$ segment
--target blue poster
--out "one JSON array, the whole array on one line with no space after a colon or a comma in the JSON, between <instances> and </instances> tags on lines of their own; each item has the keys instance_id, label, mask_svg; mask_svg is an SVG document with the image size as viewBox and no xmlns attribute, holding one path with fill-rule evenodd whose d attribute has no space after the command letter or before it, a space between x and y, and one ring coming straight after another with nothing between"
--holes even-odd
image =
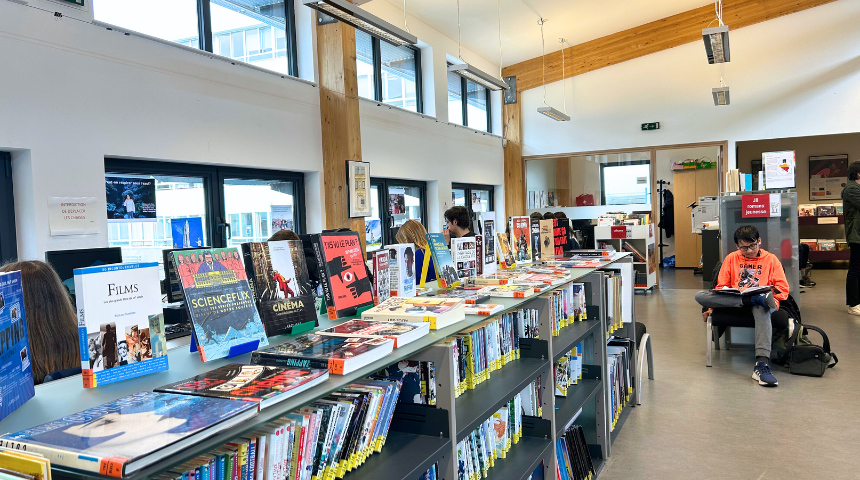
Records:
<instances>
[{"instance_id":1,"label":"blue poster","mask_svg":"<svg viewBox=\"0 0 860 480\"><path fill-rule=\"evenodd\" d=\"M190 218L179 218L171 219L172 238L173 248L177 248L200 247L204 246L202 219L201 217L194 217Z\"/></svg>"},{"instance_id":2,"label":"blue poster","mask_svg":"<svg viewBox=\"0 0 860 480\"><path fill-rule=\"evenodd\" d=\"M34 396L34 382L31 361L31 353L28 343L28 333L24 306L20 272L16 271L5 274L0 274L0 420L2 420Z\"/></svg>"}]
</instances>

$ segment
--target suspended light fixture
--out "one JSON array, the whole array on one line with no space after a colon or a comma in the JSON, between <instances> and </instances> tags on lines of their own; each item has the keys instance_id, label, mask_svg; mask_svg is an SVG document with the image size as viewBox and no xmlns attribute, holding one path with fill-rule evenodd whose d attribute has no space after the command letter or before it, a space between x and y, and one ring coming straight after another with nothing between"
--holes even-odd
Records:
<instances>
[{"instance_id":1,"label":"suspended light fixture","mask_svg":"<svg viewBox=\"0 0 860 480\"><path fill-rule=\"evenodd\" d=\"M398 46L412 45L417 44L418 40L415 36L344 0L302 0L304 5L314 9L365 32Z\"/></svg>"},{"instance_id":2,"label":"suspended light fixture","mask_svg":"<svg viewBox=\"0 0 860 480\"><path fill-rule=\"evenodd\" d=\"M712 94L715 106L722 106L729 105L730 103L729 87L725 83L723 79L722 64L720 67L720 87L712 89Z\"/></svg>"},{"instance_id":3,"label":"suspended light fixture","mask_svg":"<svg viewBox=\"0 0 860 480\"><path fill-rule=\"evenodd\" d=\"M722 16L723 9L722 4L722 0L717 0L715 3L716 19L720 25L716 27L703 29L702 34L706 52L709 64L722 63L730 62L729 33L729 27L723 23Z\"/></svg>"},{"instance_id":4,"label":"suspended light fixture","mask_svg":"<svg viewBox=\"0 0 860 480\"><path fill-rule=\"evenodd\" d=\"M545 67L545 47L543 27L546 20L541 17L538 22L541 28L542 52L542 73L544 97L543 105L537 109L538 113L542 114L557 121L570 121L570 117L564 112L559 111L546 103L546 90ZM563 68L563 75L562 82L564 82L564 47L562 44ZM566 109L566 93L565 95L565 111ZM563 42L565 40L562 39L559 41Z\"/></svg>"},{"instance_id":5,"label":"suspended light fixture","mask_svg":"<svg viewBox=\"0 0 860 480\"><path fill-rule=\"evenodd\" d=\"M505 90L508 86L506 82L469 64L462 59L460 16L459 0L457 0L458 39L458 57L461 63L452 64L448 66L448 72L454 72L492 91Z\"/></svg>"}]
</instances>

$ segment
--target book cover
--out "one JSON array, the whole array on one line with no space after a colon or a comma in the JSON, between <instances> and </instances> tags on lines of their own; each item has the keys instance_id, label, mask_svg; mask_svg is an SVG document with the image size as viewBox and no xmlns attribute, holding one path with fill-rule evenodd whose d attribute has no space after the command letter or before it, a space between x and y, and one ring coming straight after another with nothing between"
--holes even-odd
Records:
<instances>
[{"instance_id":1,"label":"book cover","mask_svg":"<svg viewBox=\"0 0 860 480\"><path fill-rule=\"evenodd\" d=\"M465 237L461 238L451 238L451 250L457 274L460 279L472 277L476 275L477 252L476 245L476 237Z\"/></svg>"},{"instance_id":2,"label":"book cover","mask_svg":"<svg viewBox=\"0 0 860 480\"><path fill-rule=\"evenodd\" d=\"M484 244L483 236L481 235L474 236L476 248L476 274L479 275L483 274Z\"/></svg>"},{"instance_id":3,"label":"book cover","mask_svg":"<svg viewBox=\"0 0 860 480\"><path fill-rule=\"evenodd\" d=\"M367 276L366 266L364 262L364 250L357 232L351 231L344 232L325 232L319 235L320 243L324 257L326 274L331 291L332 303L329 307L328 314L330 320L356 315L358 309L365 306L373 305L372 287Z\"/></svg>"},{"instance_id":4,"label":"book cover","mask_svg":"<svg viewBox=\"0 0 860 480\"><path fill-rule=\"evenodd\" d=\"M836 206L832 204L817 204L817 216L836 216Z\"/></svg>"},{"instance_id":5,"label":"book cover","mask_svg":"<svg viewBox=\"0 0 860 480\"><path fill-rule=\"evenodd\" d=\"M440 233L428 233L426 236L433 259L437 275L437 284L443 288L450 288L459 285L459 278L455 268L453 259L444 238L444 235Z\"/></svg>"},{"instance_id":6,"label":"book cover","mask_svg":"<svg viewBox=\"0 0 860 480\"><path fill-rule=\"evenodd\" d=\"M452 298L463 299L466 305L472 305L484 302L490 299L488 295L479 295L476 290L454 289L442 289L436 291L432 296L439 298Z\"/></svg>"},{"instance_id":7,"label":"book cover","mask_svg":"<svg viewBox=\"0 0 860 480\"><path fill-rule=\"evenodd\" d=\"M390 297L391 293L390 268L389 264L390 260L390 254L388 250L379 250L372 253L372 265L374 305L376 305Z\"/></svg>"},{"instance_id":8,"label":"book cover","mask_svg":"<svg viewBox=\"0 0 860 480\"><path fill-rule=\"evenodd\" d=\"M538 242L540 246L538 255L536 260L552 260L555 256L555 245L554 230L555 220L545 219L539 221L539 238Z\"/></svg>"},{"instance_id":9,"label":"book cover","mask_svg":"<svg viewBox=\"0 0 860 480\"><path fill-rule=\"evenodd\" d=\"M411 297L416 295L415 260L415 246L411 243L406 244L398 244L388 245L385 247L389 253L389 259L390 293L389 297L394 296L398 296Z\"/></svg>"},{"instance_id":10,"label":"book cover","mask_svg":"<svg viewBox=\"0 0 860 480\"><path fill-rule=\"evenodd\" d=\"M92 388L169 369L168 358L163 343L163 314L159 284L159 265L154 263L131 263L74 269L76 301L83 384L85 388ZM154 349L153 340L157 342Z\"/></svg>"},{"instance_id":11,"label":"book cover","mask_svg":"<svg viewBox=\"0 0 860 480\"><path fill-rule=\"evenodd\" d=\"M536 293L534 285L492 285L483 288L478 292L481 294L488 295L491 297L500 297L523 298L530 297Z\"/></svg>"},{"instance_id":12,"label":"book cover","mask_svg":"<svg viewBox=\"0 0 860 480\"><path fill-rule=\"evenodd\" d=\"M177 382L157 388L155 392L202 396L254 402L262 404L271 403L285 399L303 390L301 387L318 384L328 378L328 371L324 369L304 368L283 368L254 365L228 364L217 369Z\"/></svg>"},{"instance_id":13,"label":"book cover","mask_svg":"<svg viewBox=\"0 0 860 480\"><path fill-rule=\"evenodd\" d=\"M460 299L449 299L429 297L415 297L411 298L393 297L380 304L362 313L362 319L366 320L387 321L395 321L413 323L428 322L431 329L443 328L447 325L464 319L464 301Z\"/></svg>"},{"instance_id":14,"label":"book cover","mask_svg":"<svg viewBox=\"0 0 860 480\"><path fill-rule=\"evenodd\" d=\"M401 388L397 403L418 404L427 404L426 395L421 393L427 390L422 386L421 369L421 362L410 360L402 360L377 373L384 377L401 381Z\"/></svg>"},{"instance_id":15,"label":"book cover","mask_svg":"<svg viewBox=\"0 0 860 480\"><path fill-rule=\"evenodd\" d=\"M843 215L844 210L843 209L843 204L840 204L835 206L837 216L838 215Z\"/></svg>"},{"instance_id":16,"label":"book cover","mask_svg":"<svg viewBox=\"0 0 860 480\"><path fill-rule=\"evenodd\" d=\"M171 226L173 249L196 247L201 248L204 242L202 217L192 217L190 218L174 218L170 220Z\"/></svg>"},{"instance_id":17,"label":"book cover","mask_svg":"<svg viewBox=\"0 0 860 480\"><path fill-rule=\"evenodd\" d=\"M251 364L284 367L315 368L327 369L331 374L345 374L392 352L394 341L385 338L338 337L309 334L294 338L282 344L253 352L251 358Z\"/></svg>"},{"instance_id":18,"label":"book cover","mask_svg":"<svg viewBox=\"0 0 860 480\"><path fill-rule=\"evenodd\" d=\"M483 256L482 260L483 264L483 269L482 273L495 273L497 269L496 250L496 241L495 220L491 219L483 219ZM494 214L494 212L487 212L483 215Z\"/></svg>"},{"instance_id":19,"label":"book cover","mask_svg":"<svg viewBox=\"0 0 860 480\"><path fill-rule=\"evenodd\" d=\"M473 315L494 315L504 310L504 306L497 304L481 303L483 304L469 304L465 305L465 313Z\"/></svg>"},{"instance_id":20,"label":"book cover","mask_svg":"<svg viewBox=\"0 0 860 480\"><path fill-rule=\"evenodd\" d=\"M429 324L425 323L391 322L383 322L354 319L329 328L317 331L316 334L323 335L354 337L379 337L392 339L395 343L394 348L401 347L406 344L429 333Z\"/></svg>"},{"instance_id":21,"label":"book cover","mask_svg":"<svg viewBox=\"0 0 860 480\"><path fill-rule=\"evenodd\" d=\"M523 216L515 216L511 217L510 226L511 235L510 242L512 248L515 261L519 263L531 263L531 244L530 221L529 217Z\"/></svg>"},{"instance_id":22,"label":"book cover","mask_svg":"<svg viewBox=\"0 0 860 480\"><path fill-rule=\"evenodd\" d=\"M514 267L516 262L507 236L504 232L497 232L497 240L498 246L497 257L499 266L503 269L509 269Z\"/></svg>"},{"instance_id":23,"label":"book cover","mask_svg":"<svg viewBox=\"0 0 860 480\"><path fill-rule=\"evenodd\" d=\"M0 422L35 395L27 325L20 271L0 274Z\"/></svg>"},{"instance_id":24,"label":"book cover","mask_svg":"<svg viewBox=\"0 0 860 480\"><path fill-rule=\"evenodd\" d=\"M798 216L816 216L816 204L802 204L797 206L799 211Z\"/></svg>"},{"instance_id":25,"label":"book cover","mask_svg":"<svg viewBox=\"0 0 860 480\"><path fill-rule=\"evenodd\" d=\"M244 266L236 248L221 248L184 251L189 260L185 269L178 269L188 311L201 360L206 361L227 357L231 347L258 341L260 346L268 345L265 328L257 310Z\"/></svg>"},{"instance_id":26,"label":"book cover","mask_svg":"<svg viewBox=\"0 0 860 480\"><path fill-rule=\"evenodd\" d=\"M0 436L0 447L41 454L54 464L90 472L98 472L105 476L122 477L132 475L135 471L177 454L204 435L210 436L256 414L257 406L250 402L164 393L141 392L25 430Z\"/></svg>"},{"instance_id":27,"label":"book cover","mask_svg":"<svg viewBox=\"0 0 860 480\"><path fill-rule=\"evenodd\" d=\"M316 326L318 318L312 293L309 289L309 277L302 242L294 240L244 243L241 245L246 273L255 299L258 310L268 337L292 333L292 326L311 322Z\"/></svg>"},{"instance_id":28,"label":"book cover","mask_svg":"<svg viewBox=\"0 0 860 480\"><path fill-rule=\"evenodd\" d=\"M531 258L532 261L539 261L541 257L541 246L540 225L541 219L530 217L530 236Z\"/></svg>"}]
</instances>

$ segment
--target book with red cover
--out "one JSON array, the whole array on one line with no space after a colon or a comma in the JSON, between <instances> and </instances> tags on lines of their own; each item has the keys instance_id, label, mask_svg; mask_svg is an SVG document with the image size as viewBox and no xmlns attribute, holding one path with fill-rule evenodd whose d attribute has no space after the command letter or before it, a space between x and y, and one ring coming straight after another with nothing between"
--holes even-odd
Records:
<instances>
[{"instance_id":1,"label":"book with red cover","mask_svg":"<svg viewBox=\"0 0 860 480\"><path fill-rule=\"evenodd\" d=\"M390 297L390 286L391 288L389 265L390 261L389 250L385 249L381 249L372 253L372 271L373 279L372 284L373 288L374 304L378 304Z\"/></svg>"},{"instance_id":2,"label":"book with red cover","mask_svg":"<svg viewBox=\"0 0 860 480\"><path fill-rule=\"evenodd\" d=\"M302 240L305 244L306 255L309 245L317 269L316 276L322 286L329 319L333 320L356 315L359 308L374 305L371 282L367 275L364 259L364 248L361 243L357 232L347 231L343 232L326 232L319 234L303 235ZM308 263L312 263L309 256Z\"/></svg>"}]
</instances>

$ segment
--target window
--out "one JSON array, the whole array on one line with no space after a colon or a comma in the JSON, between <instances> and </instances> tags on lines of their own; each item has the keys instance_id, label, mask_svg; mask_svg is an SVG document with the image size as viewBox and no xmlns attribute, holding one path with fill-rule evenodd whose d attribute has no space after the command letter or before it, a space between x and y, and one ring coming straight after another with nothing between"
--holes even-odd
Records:
<instances>
[{"instance_id":1,"label":"window","mask_svg":"<svg viewBox=\"0 0 860 480\"><path fill-rule=\"evenodd\" d=\"M230 229L227 246L237 246L242 243L265 241L275 232L285 229L296 231L299 223L296 196L301 174L277 174L281 178L261 179L251 178L260 175L244 175L244 178L226 178L223 182L223 195L225 210L230 221Z\"/></svg>"},{"instance_id":2,"label":"window","mask_svg":"<svg viewBox=\"0 0 860 480\"><path fill-rule=\"evenodd\" d=\"M601 164L601 180L602 188L601 195L602 205L650 204L651 183L650 178L650 161L631 161Z\"/></svg>"},{"instance_id":3,"label":"window","mask_svg":"<svg viewBox=\"0 0 860 480\"><path fill-rule=\"evenodd\" d=\"M410 46L395 46L362 31L356 30L356 40L358 91L360 96L416 112L422 112L420 54L420 50Z\"/></svg>"},{"instance_id":4,"label":"window","mask_svg":"<svg viewBox=\"0 0 860 480\"><path fill-rule=\"evenodd\" d=\"M12 179L11 155L7 152L0 152L0 264L17 258L17 246Z\"/></svg>"},{"instance_id":5,"label":"window","mask_svg":"<svg viewBox=\"0 0 860 480\"><path fill-rule=\"evenodd\" d=\"M371 178L371 198L372 216L365 219L367 252L378 250L384 245L396 243L395 237L398 230L407 220L416 220L427 228L426 191L426 183L408 180Z\"/></svg>"},{"instance_id":6,"label":"window","mask_svg":"<svg viewBox=\"0 0 860 480\"><path fill-rule=\"evenodd\" d=\"M452 186L452 204L455 206L464 206L468 208L473 221L477 221L480 212L494 211L494 186L490 185L468 184L454 183Z\"/></svg>"},{"instance_id":7,"label":"window","mask_svg":"<svg viewBox=\"0 0 860 480\"><path fill-rule=\"evenodd\" d=\"M449 122L465 126L490 133L492 123L491 118L491 97L488 89L453 72L448 72L447 76L448 92L448 102Z\"/></svg>"},{"instance_id":8,"label":"window","mask_svg":"<svg viewBox=\"0 0 860 480\"><path fill-rule=\"evenodd\" d=\"M294 2L274 0L94 0L94 18L99 21L203 50L280 73L294 76L298 74L295 34Z\"/></svg>"}]
</instances>

